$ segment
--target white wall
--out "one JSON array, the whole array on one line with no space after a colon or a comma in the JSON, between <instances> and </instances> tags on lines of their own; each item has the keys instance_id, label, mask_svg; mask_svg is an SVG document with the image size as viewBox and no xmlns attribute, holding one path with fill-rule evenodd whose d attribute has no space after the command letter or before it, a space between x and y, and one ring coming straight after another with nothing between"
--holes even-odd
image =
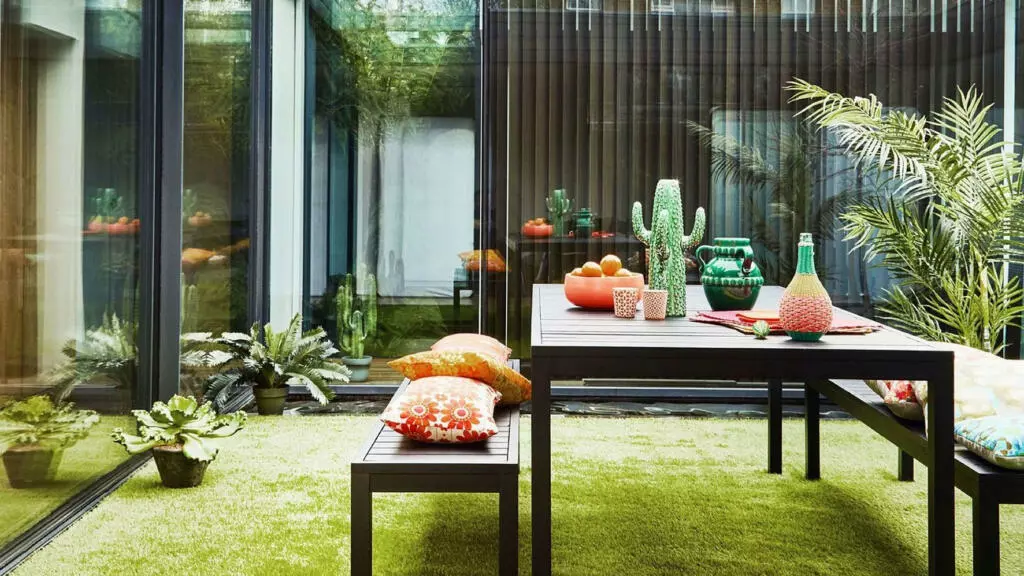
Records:
<instances>
[{"instance_id":1,"label":"white wall","mask_svg":"<svg viewBox=\"0 0 1024 576\"><path fill-rule=\"evenodd\" d=\"M304 244L303 239L303 163L304 39L306 0L273 0L272 99L270 221L270 254L269 277L270 321L276 325L286 325L294 313L301 311Z\"/></svg>"},{"instance_id":2,"label":"white wall","mask_svg":"<svg viewBox=\"0 0 1024 576\"><path fill-rule=\"evenodd\" d=\"M83 121L85 8L83 1L53 0L22 3L21 24L37 31L39 40L33 45L33 56L38 59L36 146L37 253L41 256L37 267L38 294L38 324L40 365L45 371L62 359L61 349L66 341L83 333L82 247Z\"/></svg>"},{"instance_id":3,"label":"white wall","mask_svg":"<svg viewBox=\"0 0 1024 576\"><path fill-rule=\"evenodd\" d=\"M473 119L460 118L416 118L388 135L382 148L381 222L379 259L371 268L376 267L381 296L413 296L452 297L452 272L462 264L457 254L473 249L475 206L475 144ZM360 144L356 230L365 230L364 222L371 217L368 208L369 182L372 154L367 144ZM402 263L404 281L395 282L391 255ZM357 261L365 259L366 236L358 232Z\"/></svg>"}]
</instances>

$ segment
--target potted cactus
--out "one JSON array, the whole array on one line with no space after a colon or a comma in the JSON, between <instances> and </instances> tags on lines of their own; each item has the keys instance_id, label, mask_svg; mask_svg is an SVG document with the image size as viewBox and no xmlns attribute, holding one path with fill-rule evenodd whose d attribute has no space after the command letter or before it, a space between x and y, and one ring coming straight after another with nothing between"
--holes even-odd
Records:
<instances>
[{"instance_id":1,"label":"potted cactus","mask_svg":"<svg viewBox=\"0 0 1024 576\"><path fill-rule=\"evenodd\" d=\"M336 295L337 329L341 347L345 354L341 360L351 371L350 382L362 382L368 380L372 356L365 354L365 341L376 333L377 317L377 289L375 276L361 271L358 278L353 278L353 274L347 274ZM358 288L362 288L363 296L357 294Z\"/></svg>"},{"instance_id":2,"label":"potted cactus","mask_svg":"<svg viewBox=\"0 0 1024 576\"><path fill-rule=\"evenodd\" d=\"M219 440L233 435L245 426L246 414L240 411L224 415L217 414L210 403L199 404L194 398L175 395L167 403L155 402L151 411L139 410L132 411L137 420L137 434L127 434L120 428L114 430L111 436L131 454L137 454L151 450L164 486L171 488L195 487L202 483L206 469L219 452Z\"/></svg>"},{"instance_id":3,"label":"potted cactus","mask_svg":"<svg viewBox=\"0 0 1024 576\"><path fill-rule=\"evenodd\" d=\"M59 466L64 450L86 436L91 428L100 420L95 411L75 409L72 403L54 404L50 396L39 395L8 403L0 411L0 448L3 452L2 458L11 488L29 488L37 486L53 479Z\"/></svg>"}]
</instances>

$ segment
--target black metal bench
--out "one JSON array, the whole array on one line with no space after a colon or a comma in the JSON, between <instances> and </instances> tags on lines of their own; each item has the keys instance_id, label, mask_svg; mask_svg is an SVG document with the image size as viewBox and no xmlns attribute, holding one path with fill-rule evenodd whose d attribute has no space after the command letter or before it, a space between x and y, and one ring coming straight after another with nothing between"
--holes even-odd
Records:
<instances>
[{"instance_id":1,"label":"black metal bench","mask_svg":"<svg viewBox=\"0 0 1024 576\"><path fill-rule=\"evenodd\" d=\"M501 576L518 575L518 487L519 465L519 406L498 406L494 411L499 433L483 442L468 444L428 444L415 442L400 435L381 423L376 426L368 441L351 465L351 573L355 576L368 576L372 574L372 494L380 492L460 493L499 493L499 572ZM399 395L408 384L407 380L398 390Z\"/></svg>"},{"instance_id":2,"label":"black metal bench","mask_svg":"<svg viewBox=\"0 0 1024 576\"><path fill-rule=\"evenodd\" d=\"M886 406L880 397L861 380L814 381L805 387L806 419L806 478L820 479L820 434L819 393L829 398L845 411L877 432L898 447L898 478L902 481L913 481L913 460L928 463L928 443L922 422L914 422L898 418ZM973 499L973 559L975 576L1000 574L999 504L1024 504L1024 473L1009 470L995 466L961 446L957 446L954 455L955 486Z\"/></svg>"}]
</instances>

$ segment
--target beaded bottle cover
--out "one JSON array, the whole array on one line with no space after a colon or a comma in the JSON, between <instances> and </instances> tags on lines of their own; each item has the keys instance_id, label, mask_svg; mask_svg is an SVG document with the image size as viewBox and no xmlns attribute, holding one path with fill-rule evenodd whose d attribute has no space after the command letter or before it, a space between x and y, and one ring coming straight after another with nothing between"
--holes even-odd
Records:
<instances>
[{"instance_id":1,"label":"beaded bottle cover","mask_svg":"<svg viewBox=\"0 0 1024 576\"><path fill-rule=\"evenodd\" d=\"M830 329L833 317L833 310L830 297L818 278L815 270L813 241L810 233L801 233L798 248L798 264L796 273L784 293L780 302L779 311L780 325L794 340L807 341L817 341Z\"/></svg>"}]
</instances>

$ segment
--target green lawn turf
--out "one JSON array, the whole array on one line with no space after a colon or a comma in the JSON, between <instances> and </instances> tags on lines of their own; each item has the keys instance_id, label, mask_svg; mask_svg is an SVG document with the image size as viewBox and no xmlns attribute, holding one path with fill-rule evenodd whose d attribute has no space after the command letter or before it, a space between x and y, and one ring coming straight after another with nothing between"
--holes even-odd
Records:
<instances>
[{"instance_id":1,"label":"green lawn turf","mask_svg":"<svg viewBox=\"0 0 1024 576\"><path fill-rule=\"evenodd\" d=\"M54 480L46 485L29 489L14 489L10 487L5 473L0 472L0 547L5 544L29 526L39 520L76 493L103 474L109 471L128 458L128 454L110 438L109 433L114 427L134 427L134 418L129 416L104 416L87 437L65 451Z\"/></svg>"},{"instance_id":2,"label":"green lawn turf","mask_svg":"<svg viewBox=\"0 0 1024 576\"><path fill-rule=\"evenodd\" d=\"M556 574L832 575L926 574L926 482L895 482L896 450L856 421L823 421L823 481L802 480L802 421L785 421L785 475L766 474L766 421L671 418L554 418L554 569ZM363 442L374 418L366 416L252 418L249 428L233 440L210 469L203 487L178 492L161 488L152 464L20 568L17 575L339 574L349 571L349 460ZM497 499L494 495L377 495L375 499L374 574L496 574ZM1024 509L1003 507L1003 574L1024 574ZM520 505L522 574L529 574L530 529L529 460L523 462ZM970 500L958 496L957 547L959 574L970 574ZM522 432L524 456L528 457L529 417Z\"/></svg>"}]
</instances>

